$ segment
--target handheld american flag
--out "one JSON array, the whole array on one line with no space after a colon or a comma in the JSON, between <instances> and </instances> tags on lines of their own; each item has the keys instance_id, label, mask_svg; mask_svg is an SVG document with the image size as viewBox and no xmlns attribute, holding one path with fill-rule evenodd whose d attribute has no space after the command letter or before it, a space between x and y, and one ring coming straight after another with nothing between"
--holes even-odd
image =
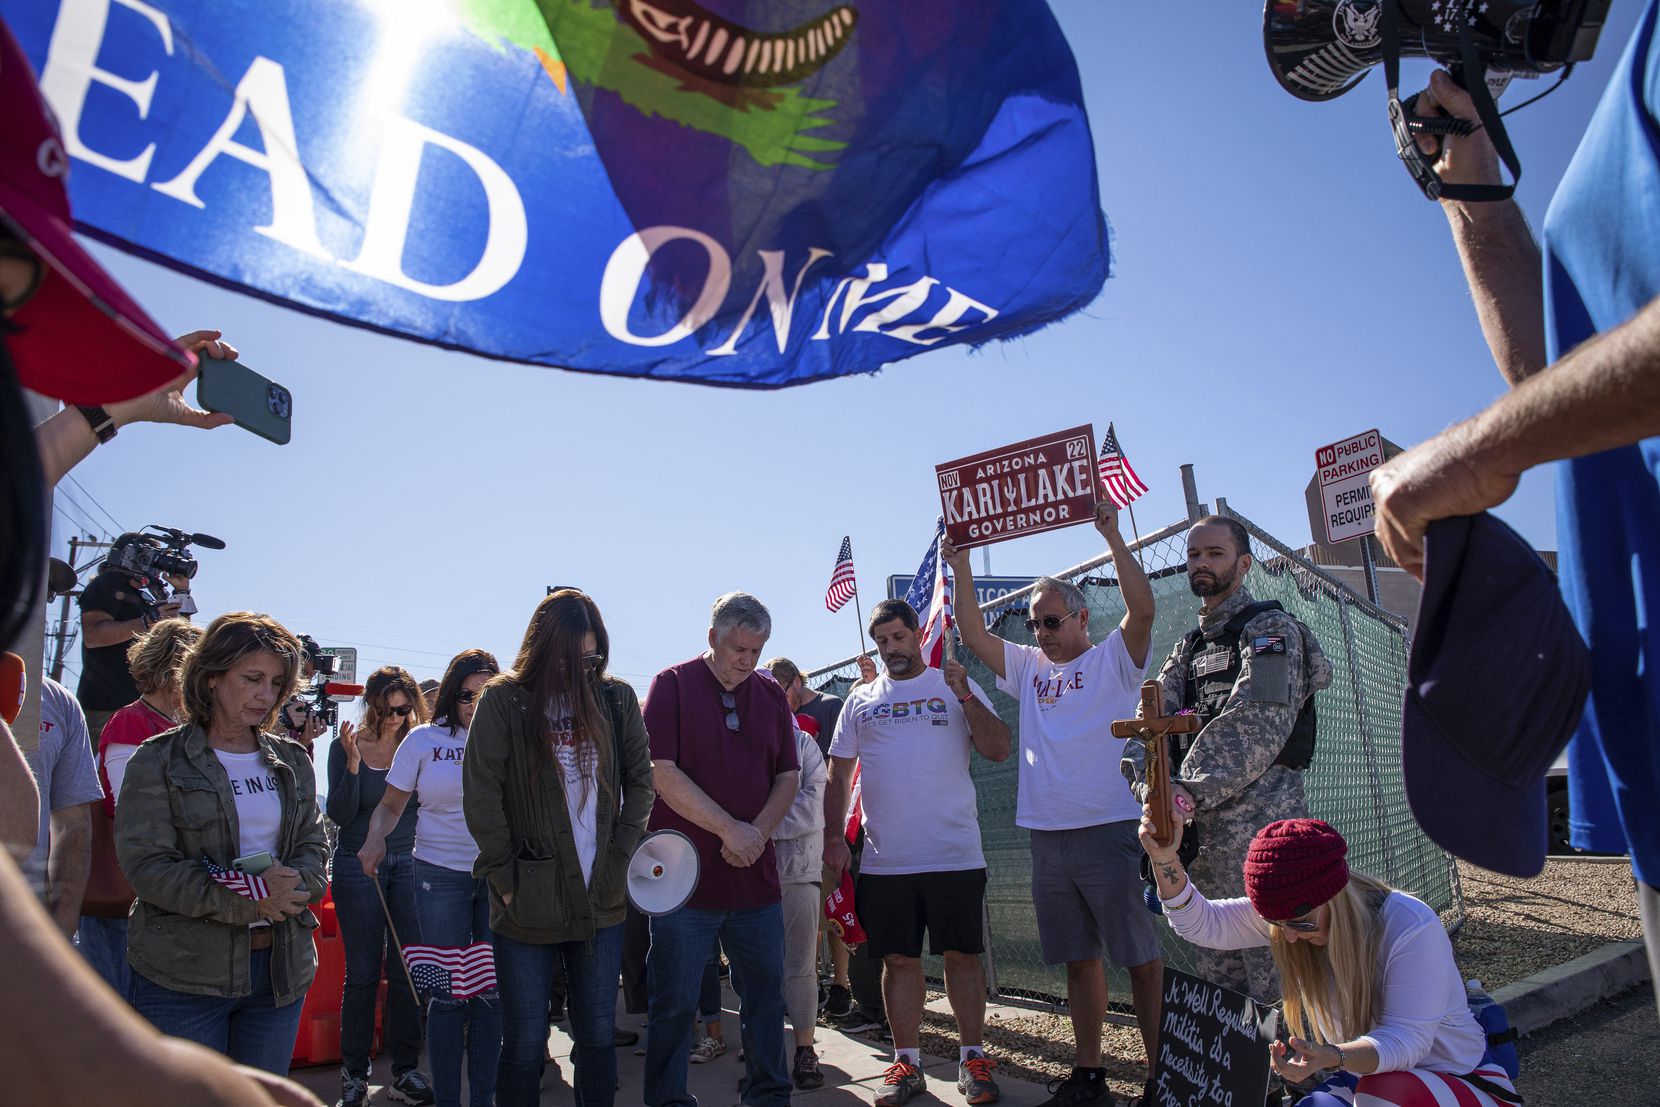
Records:
<instances>
[{"instance_id":1,"label":"handheld american flag","mask_svg":"<svg viewBox=\"0 0 1660 1107\"><path fill-rule=\"evenodd\" d=\"M836 612L856 594L856 579L849 535L842 542L825 597L826 608L831 612Z\"/></svg>"},{"instance_id":2,"label":"handheld american flag","mask_svg":"<svg viewBox=\"0 0 1660 1107\"><path fill-rule=\"evenodd\" d=\"M454 999L467 999L495 989L497 985L492 947L489 943L481 942L464 947L444 947L425 945L409 945L403 947L406 964L417 987L427 992L446 991Z\"/></svg>"},{"instance_id":3,"label":"handheld american flag","mask_svg":"<svg viewBox=\"0 0 1660 1107\"><path fill-rule=\"evenodd\" d=\"M1115 433L1113 425L1109 422L1108 430L1102 444L1098 466L1100 478L1109 496L1119 508L1124 508L1148 490L1123 454Z\"/></svg>"},{"instance_id":4,"label":"handheld american flag","mask_svg":"<svg viewBox=\"0 0 1660 1107\"><path fill-rule=\"evenodd\" d=\"M208 873L216 882L243 897L255 901L266 899L269 894L268 886L260 877L216 865L209 861L203 860Z\"/></svg>"},{"instance_id":5,"label":"handheld american flag","mask_svg":"<svg viewBox=\"0 0 1660 1107\"><path fill-rule=\"evenodd\" d=\"M939 554L940 542L945 532L944 517L940 516L937 522L934 538L911 584L906 600L918 614L920 625L919 632L921 652L926 664L937 668L941 666L945 634L954 623L951 601L951 579Z\"/></svg>"}]
</instances>

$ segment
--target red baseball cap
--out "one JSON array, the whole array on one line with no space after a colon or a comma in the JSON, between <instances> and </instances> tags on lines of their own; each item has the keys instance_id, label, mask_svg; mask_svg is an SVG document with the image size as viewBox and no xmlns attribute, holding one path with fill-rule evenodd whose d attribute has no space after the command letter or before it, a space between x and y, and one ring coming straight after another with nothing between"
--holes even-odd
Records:
<instances>
[{"instance_id":1,"label":"red baseball cap","mask_svg":"<svg viewBox=\"0 0 1660 1107\"><path fill-rule=\"evenodd\" d=\"M24 387L70 403L99 404L130 399L155 390L195 365L195 356L177 346L74 238L66 185L69 162L56 121L40 92L35 74L8 26L0 19L0 117L7 121L0 129L0 224L24 241L49 269L37 293L8 320L18 330L4 339Z\"/></svg>"}]
</instances>

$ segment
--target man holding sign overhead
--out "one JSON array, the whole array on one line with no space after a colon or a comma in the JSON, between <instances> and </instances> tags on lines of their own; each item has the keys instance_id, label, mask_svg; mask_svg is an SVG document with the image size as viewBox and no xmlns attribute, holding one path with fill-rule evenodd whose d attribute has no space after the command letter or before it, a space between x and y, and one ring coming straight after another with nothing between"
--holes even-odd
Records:
<instances>
[{"instance_id":1,"label":"man holding sign overhead","mask_svg":"<svg viewBox=\"0 0 1660 1107\"><path fill-rule=\"evenodd\" d=\"M1035 584L1026 625L1038 643L1034 647L1006 641L988 631L978 613L968 552L942 539L941 554L952 568L961 639L996 674L998 687L1021 705L1017 825L1031 830L1032 890L1044 963L1066 965L1069 1007L1075 1039L1075 1068L1048 1104L1055 1107L1110 1101L1101 1055L1102 1025L1109 1001L1102 956L1130 972L1136 1013L1149 1059L1156 1058L1163 967L1158 929L1143 901L1138 839L1140 805L1116 771L1126 743L1111 735L1112 720L1132 713L1149 653L1155 607L1151 585L1119 532L1116 506L1097 502L1093 522L1111 550L1127 612L1101 643L1092 643L1088 625L1090 613L1082 590L1068 582L1044 576Z\"/></svg>"}]
</instances>

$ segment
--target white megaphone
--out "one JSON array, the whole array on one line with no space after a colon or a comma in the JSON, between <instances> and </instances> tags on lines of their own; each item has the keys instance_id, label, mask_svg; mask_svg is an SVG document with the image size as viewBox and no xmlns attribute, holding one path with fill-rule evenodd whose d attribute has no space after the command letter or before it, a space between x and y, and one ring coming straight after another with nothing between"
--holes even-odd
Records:
<instances>
[{"instance_id":1,"label":"white megaphone","mask_svg":"<svg viewBox=\"0 0 1660 1107\"><path fill-rule=\"evenodd\" d=\"M629 900L640 913L650 916L662 916L677 910L687 902L696 888L700 875L700 861L695 846L688 837L679 831L663 830L648 835L640 841L630 861L626 876L626 889Z\"/></svg>"}]
</instances>

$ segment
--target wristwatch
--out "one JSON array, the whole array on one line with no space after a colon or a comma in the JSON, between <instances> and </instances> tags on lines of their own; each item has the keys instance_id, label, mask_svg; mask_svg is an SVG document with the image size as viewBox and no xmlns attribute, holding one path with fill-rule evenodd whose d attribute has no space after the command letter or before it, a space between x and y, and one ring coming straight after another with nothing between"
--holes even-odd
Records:
<instances>
[{"instance_id":1,"label":"wristwatch","mask_svg":"<svg viewBox=\"0 0 1660 1107\"><path fill-rule=\"evenodd\" d=\"M90 405L76 405L76 409L85 417L100 444L106 443L116 436L117 430L112 416L102 406Z\"/></svg>"}]
</instances>

